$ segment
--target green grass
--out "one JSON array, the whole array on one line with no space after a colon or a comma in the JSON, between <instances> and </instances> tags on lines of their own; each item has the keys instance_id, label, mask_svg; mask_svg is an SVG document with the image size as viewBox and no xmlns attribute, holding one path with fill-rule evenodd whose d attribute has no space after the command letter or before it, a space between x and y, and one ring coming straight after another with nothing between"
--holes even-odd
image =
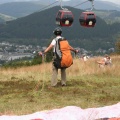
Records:
<instances>
[{"instance_id":1,"label":"green grass","mask_svg":"<svg viewBox=\"0 0 120 120\"><path fill-rule=\"evenodd\" d=\"M106 105L114 104L120 101L120 82L119 78L104 76L99 76L94 75L90 76L81 76L83 77L78 76L77 75L75 79L70 79L68 82L66 87L61 87L58 83L58 87L52 88L47 87L49 86L50 82L44 82L44 85L42 80L38 82L34 81L21 80L13 81L15 80L8 81L4 81L0 82L0 97L1 95L0 104L0 113L4 113L25 114L34 112L44 110L59 108L67 106L78 106L83 108L94 107L98 107Z\"/></svg>"},{"instance_id":2,"label":"green grass","mask_svg":"<svg viewBox=\"0 0 120 120\"><path fill-rule=\"evenodd\" d=\"M83 108L83 109L93 107L100 107L108 105L116 104L116 103L120 102L120 75L119 71L120 71L119 57L117 58L113 58L114 65L110 68L102 69L98 69L98 67L94 61L96 60L91 60L89 61L85 64L79 61L80 60L75 60L76 63L67 70L67 86L63 87L60 84L60 73L58 76L58 86L53 88L50 88L51 71L51 63L38 66L29 67L14 69L1 69L0 72L1 73L0 80L0 114L11 114L9 115L18 114L16 115L29 114L35 112L44 110L48 110L60 108L67 106L77 106ZM116 71L114 70L117 69Z\"/></svg>"}]
</instances>

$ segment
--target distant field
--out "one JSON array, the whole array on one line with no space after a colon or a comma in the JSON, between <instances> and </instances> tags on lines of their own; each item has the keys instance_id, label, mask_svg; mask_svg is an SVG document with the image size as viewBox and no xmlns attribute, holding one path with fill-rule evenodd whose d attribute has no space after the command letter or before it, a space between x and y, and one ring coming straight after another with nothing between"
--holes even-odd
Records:
<instances>
[{"instance_id":1,"label":"distant field","mask_svg":"<svg viewBox=\"0 0 120 120\"><path fill-rule=\"evenodd\" d=\"M120 23L120 17L119 12L115 11L95 11L95 14L106 21L106 23L110 24L118 22Z\"/></svg>"},{"instance_id":2,"label":"distant field","mask_svg":"<svg viewBox=\"0 0 120 120\"><path fill-rule=\"evenodd\" d=\"M89 59L86 63L79 59L74 59L74 63L71 67L67 69L67 86L65 87L61 87L60 82L60 72L59 70L58 81L58 87L53 88L49 88L50 84L51 76L51 63L43 63L45 64L29 67L25 67L14 69L0 69L0 114L7 114L12 115L16 114L18 115L32 113L38 111L46 110L50 109L59 108L67 106L77 106L83 108L95 107L99 107L107 105L111 105L120 102L120 56L112 56L112 60L113 64L112 67L100 68L98 66L96 62L96 61L100 59L99 57Z\"/></svg>"},{"instance_id":3,"label":"distant field","mask_svg":"<svg viewBox=\"0 0 120 120\"><path fill-rule=\"evenodd\" d=\"M3 19L5 21L3 22L14 20L15 18L14 17L3 14L0 13L0 19Z\"/></svg>"}]
</instances>

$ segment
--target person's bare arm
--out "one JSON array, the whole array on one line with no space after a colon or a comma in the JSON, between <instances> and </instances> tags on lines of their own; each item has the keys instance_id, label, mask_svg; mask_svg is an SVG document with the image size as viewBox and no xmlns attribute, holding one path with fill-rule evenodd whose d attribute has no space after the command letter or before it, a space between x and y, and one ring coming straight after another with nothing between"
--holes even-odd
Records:
<instances>
[{"instance_id":1,"label":"person's bare arm","mask_svg":"<svg viewBox=\"0 0 120 120\"><path fill-rule=\"evenodd\" d=\"M42 54L42 52L39 52L39 55L45 54L46 53L52 49L53 47L54 46L50 44L45 50Z\"/></svg>"},{"instance_id":2,"label":"person's bare arm","mask_svg":"<svg viewBox=\"0 0 120 120\"><path fill-rule=\"evenodd\" d=\"M52 49L53 47L54 46L50 44L46 49L44 52L45 53L46 53Z\"/></svg>"},{"instance_id":3,"label":"person's bare arm","mask_svg":"<svg viewBox=\"0 0 120 120\"><path fill-rule=\"evenodd\" d=\"M70 46L70 50L76 53L79 51Z\"/></svg>"},{"instance_id":4,"label":"person's bare arm","mask_svg":"<svg viewBox=\"0 0 120 120\"><path fill-rule=\"evenodd\" d=\"M105 60L103 59L99 61L96 62L99 64L105 65L103 64L105 64Z\"/></svg>"}]
</instances>

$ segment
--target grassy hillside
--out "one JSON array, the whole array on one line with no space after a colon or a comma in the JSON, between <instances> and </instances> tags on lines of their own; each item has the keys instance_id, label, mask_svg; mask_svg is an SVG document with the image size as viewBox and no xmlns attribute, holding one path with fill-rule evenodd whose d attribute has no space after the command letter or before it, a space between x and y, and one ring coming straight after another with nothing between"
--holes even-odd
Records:
<instances>
[{"instance_id":1,"label":"grassy hillside","mask_svg":"<svg viewBox=\"0 0 120 120\"><path fill-rule=\"evenodd\" d=\"M40 65L36 66L29 67L25 67L14 69L8 68L10 69L0 69L0 75L1 73L0 80L0 97L1 95L0 104L0 114L11 114L9 115L18 114L18 115L32 113L38 111L46 110L68 106L77 106L82 108L95 107L99 107L107 105L111 105L120 102L120 71L120 56L111 56L113 64L112 67L108 67L101 69L98 66L96 62L100 57L93 58L89 59L86 63L79 59L74 59L74 63L71 67L67 69L67 86L65 87L61 87L60 82L60 70L59 73L58 78L59 84L58 82L58 87L52 88L48 87L50 86L51 74L51 63L44 63Z\"/></svg>"},{"instance_id":2,"label":"grassy hillside","mask_svg":"<svg viewBox=\"0 0 120 120\"><path fill-rule=\"evenodd\" d=\"M15 17L14 17L0 13L0 18L2 21L0 23L5 23L6 21L10 21L15 19Z\"/></svg>"}]
</instances>

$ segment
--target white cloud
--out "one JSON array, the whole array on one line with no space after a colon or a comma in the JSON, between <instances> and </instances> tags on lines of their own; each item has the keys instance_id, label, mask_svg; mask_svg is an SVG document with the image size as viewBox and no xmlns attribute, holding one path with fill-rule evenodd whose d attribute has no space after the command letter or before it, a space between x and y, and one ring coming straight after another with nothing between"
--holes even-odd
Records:
<instances>
[{"instance_id":1,"label":"white cloud","mask_svg":"<svg viewBox=\"0 0 120 120\"><path fill-rule=\"evenodd\" d=\"M120 4L120 0L98 0L101 1L106 1L111 2L116 4Z\"/></svg>"}]
</instances>

